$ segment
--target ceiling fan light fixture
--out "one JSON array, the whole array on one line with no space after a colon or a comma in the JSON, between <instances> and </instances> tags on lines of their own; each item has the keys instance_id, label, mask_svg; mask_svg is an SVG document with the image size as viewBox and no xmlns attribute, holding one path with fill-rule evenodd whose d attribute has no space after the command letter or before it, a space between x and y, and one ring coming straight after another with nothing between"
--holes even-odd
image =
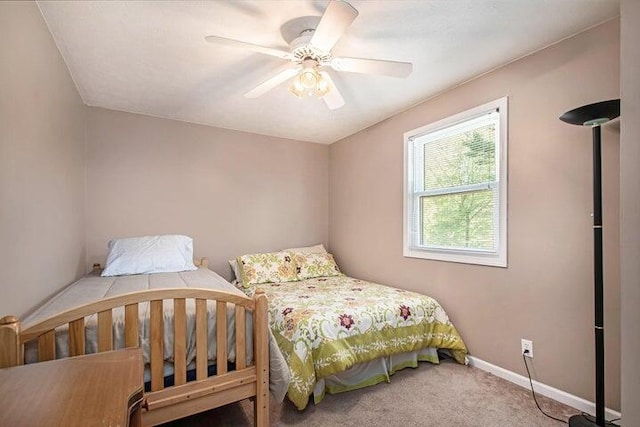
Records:
<instances>
[{"instance_id":1,"label":"ceiling fan light fixture","mask_svg":"<svg viewBox=\"0 0 640 427\"><path fill-rule=\"evenodd\" d=\"M331 86L325 77L323 77L323 73L318 72L317 67L317 63L314 61L305 61L303 64L303 69L293 80L289 86L289 91L294 95L301 98L305 95L314 96L320 98L326 95L330 90Z\"/></svg>"},{"instance_id":2,"label":"ceiling fan light fixture","mask_svg":"<svg viewBox=\"0 0 640 427\"><path fill-rule=\"evenodd\" d=\"M316 88L320 79L317 71L313 68L305 68L299 75L298 79L301 86L307 90L311 90Z\"/></svg>"},{"instance_id":3,"label":"ceiling fan light fixture","mask_svg":"<svg viewBox=\"0 0 640 427\"><path fill-rule=\"evenodd\" d=\"M318 82L315 89L317 98L320 98L326 95L330 90L330 86L326 79L322 77L324 76L320 73L318 77Z\"/></svg>"},{"instance_id":4,"label":"ceiling fan light fixture","mask_svg":"<svg viewBox=\"0 0 640 427\"><path fill-rule=\"evenodd\" d=\"M289 87L289 91L294 95L299 98L302 98L305 94L306 93L305 89L300 82L299 77L295 77Z\"/></svg>"}]
</instances>

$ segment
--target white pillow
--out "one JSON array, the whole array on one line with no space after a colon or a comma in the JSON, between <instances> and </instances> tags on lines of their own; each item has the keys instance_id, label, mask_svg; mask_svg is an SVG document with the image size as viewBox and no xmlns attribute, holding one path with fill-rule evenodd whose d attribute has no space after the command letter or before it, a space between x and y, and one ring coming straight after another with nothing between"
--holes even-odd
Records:
<instances>
[{"instance_id":1,"label":"white pillow","mask_svg":"<svg viewBox=\"0 0 640 427\"><path fill-rule=\"evenodd\" d=\"M282 251L290 252L305 253L303 254L314 253L327 253L326 249L324 248L323 244L319 244L311 246L285 249Z\"/></svg>"},{"instance_id":2,"label":"white pillow","mask_svg":"<svg viewBox=\"0 0 640 427\"><path fill-rule=\"evenodd\" d=\"M161 235L119 239L109 241L109 251L105 267L101 276L112 276L186 271L197 269L193 262L193 241L190 237L181 235Z\"/></svg>"}]
</instances>

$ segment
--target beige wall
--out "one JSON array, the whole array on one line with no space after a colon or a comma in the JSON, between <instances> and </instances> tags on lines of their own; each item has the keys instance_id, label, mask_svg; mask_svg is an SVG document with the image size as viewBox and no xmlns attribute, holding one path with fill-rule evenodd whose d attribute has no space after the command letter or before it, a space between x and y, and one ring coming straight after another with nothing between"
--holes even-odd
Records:
<instances>
[{"instance_id":1,"label":"beige wall","mask_svg":"<svg viewBox=\"0 0 640 427\"><path fill-rule=\"evenodd\" d=\"M328 146L276 138L91 107L88 114L87 160L88 164L88 226L87 237L89 262L104 262L109 238L157 234L185 234L193 237L196 256L207 256L213 264L211 268L230 279L231 273L227 260L246 253L278 250L293 245L328 243Z\"/></svg>"},{"instance_id":2,"label":"beige wall","mask_svg":"<svg viewBox=\"0 0 640 427\"><path fill-rule=\"evenodd\" d=\"M520 338L534 340L533 372L536 380L593 401L593 365L592 196L591 129L568 125L557 119L563 112L581 105L619 97L619 21L615 20L471 81L331 146L330 151L330 248L347 274L427 293L442 302L475 357L526 376L520 351ZM402 256L403 171L403 133L508 94L509 98L509 144L508 269L406 258ZM603 130L606 288L607 405L615 410L620 408L619 236L618 127L614 123Z\"/></svg>"},{"instance_id":3,"label":"beige wall","mask_svg":"<svg viewBox=\"0 0 640 427\"><path fill-rule=\"evenodd\" d=\"M0 314L22 314L78 276L94 261L103 262L109 238L156 233L184 233L195 237L196 255L211 257L214 269L230 277L226 260L238 254L327 241L348 274L427 292L441 301L462 332L473 355L524 375L518 347L521 336L535 341L534 374L539 381L592 400L592 345L590 131L560 123L556 117L569 108L618 96L618 22L610 23L477 79L329 147L98 109L84 107L36 5L31 2L0 2L0 271ZM509 232L509 269L502 269L402 258L402 132L505 95L510 96ZM622 120L620 154L620 189L622 196L622 236L618 235L617 126L611 124L604 133L606 271L607 405L617 410L620 406L618 243L622 243L622 404L626 427L640 424L640 378L637 366L640 292L638 199L640 151L638 121ZM640 2L623 0L622 63L623 115L638 116L638 37ZM88 188L87 218L85 223L85 182ZM88 174L85 180L85 132Z\"/></svg>"},{"instance_id":4,"label":"beige wall","mask_svg":"<svg viewBox=\"0 0 640 427\"><path fill-rule=\"evenodd\" d=\"M621 39L621 80L622 110L620 152L621 218L621 284L622 316L622 342L621 346L622 358L622 400L623 426L634 427L640 425L640 407L638 403L640 394L640 369L638 365L638 354L640 354L640 262L640 199L639 195L640 187L640 118L640 50L637 45L640 38L640 1L623 0L621 7L622 24Z\"/></svg>"},{"instance_id":5,"label":"beige wall","mask_svg":"<svg viewBox=\"0 0 640 427\"><path fill-rule=\"evenodd\" d=\"M85 224L84 203L85 163L84 159L85 109L67 69L35 3L31 2L0 2L0 296L0 315L13 314L20 316L84 272L85 260Z\"/></svg>"}]
</instances>

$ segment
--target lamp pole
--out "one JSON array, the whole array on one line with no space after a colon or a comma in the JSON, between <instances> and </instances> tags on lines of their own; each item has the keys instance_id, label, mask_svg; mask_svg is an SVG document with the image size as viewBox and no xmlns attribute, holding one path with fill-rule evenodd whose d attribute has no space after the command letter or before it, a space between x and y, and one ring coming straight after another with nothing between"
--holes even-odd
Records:
<instances>
[{"instance_id":1,"label":"lamp pole","mask_svg":"<svg viewBox=\"0 0 640 427\"><path fill-rule=\"evenodd\" d=\"M593 210L594 254L594 307L595 361L596 425L601 426L605 425L604 413L605 403L604 362L604 315L603 256L603 240L602 207L601 162L601 127L599 123L592 128L593 138Z\"/></svg>"},{"instance_id":2,"label":"lamp pole","mask_svg":"<svg viewBox=\"0 0 640 427\"><path fill-rule=\"evenodd\" d=\"M601 148L601 125L620 116L620 99L615 99L586 105L567 112L560 117L562 121L576 125L592 127L593 150L593 213L594 257L594 324L595 346L595 397L596 415L595 420L589 416L578 415L570 417L569 422L570 427L608 426L612 424L605 421L605 387L604 354L604 294L603 271L603 228L602 217Z\"/></svg>"}]
</instances>

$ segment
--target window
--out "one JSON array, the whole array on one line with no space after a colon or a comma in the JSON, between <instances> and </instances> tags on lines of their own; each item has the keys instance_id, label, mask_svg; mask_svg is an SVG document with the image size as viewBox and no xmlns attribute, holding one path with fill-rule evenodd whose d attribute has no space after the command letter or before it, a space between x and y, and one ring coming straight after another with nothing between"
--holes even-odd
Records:
<instances>
[{"instance_id":1,"label":"window","mask_svg":"<svg viewBox=\"0 0 640 427\"><path fill-rule=\"evenodd\" d=\"M507 243L506 210L507 198L507 99L506 97L406 133L405 138L404 245L404 256L447 261L506 267Z\"/></svg>"}]
</instances>

